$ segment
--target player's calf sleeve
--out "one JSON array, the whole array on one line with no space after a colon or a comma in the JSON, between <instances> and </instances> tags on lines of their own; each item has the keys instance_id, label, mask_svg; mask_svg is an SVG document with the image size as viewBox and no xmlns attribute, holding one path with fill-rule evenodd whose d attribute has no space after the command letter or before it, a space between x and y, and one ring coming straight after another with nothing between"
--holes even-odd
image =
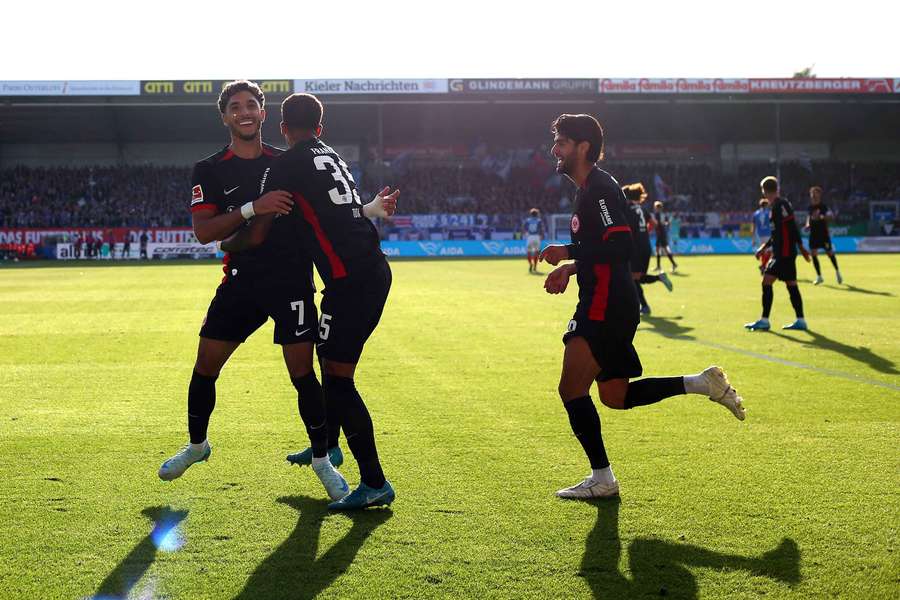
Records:
<instances>
[{"instance_id":1,"label":"player's calf sleeve","mask_svg":"<svg viewBox=\"0 0 900 600\"><path fill-rule=\"evenodd\" d=\"M651 283L658 282L660 279L658 275L653 275L643 274L639 280L638 279L639 283Z\"/></svg>"},{"instance_id":2,"label":"player's calf sleeve","mask_svg":"<svg viewBox=\"0 0 900 600\"><path fill-rule=\"evenodd\" d=\"M820 264L818 258L818 256L814 255L812 257L812 261L816 272L819 276L821 275L821 271Z\"/></svg>"},{"instance_id":3,"label":"player's calf sleeve","mask_svg":"<svg viewBox=\"0 0 900 600\"><path fill-rule=\"evenodd\" d=\"M838 270L838 266L836 256L835 254L828 254L829 258L835 270Z\"/></svg>"},{"instance_id":4,"label":"player's calf sleeve","mask_svg":"<svg viewBox=\"0 0 900 600\"><path fill-rule=\"evenodd\" d=\"M588 458L592 469L603 469L610 465L602 438L600 417L589 395L564 402L567 411L571 428Z\"/></svg>"},{"instance_id":5,"label":"player's calf sleeve","mask_svg":"<svg viewBox=\"0 0 900 600\"><path fill-rule=\"evenodd\" d=\"M660 378L647 378L635 381L629 382L624 402L624 409L630 409L637 406L650 405L672 396L686 394L683 377L662 377Z\"/></svg>"},{"instance_id":6,"label":"player's calf sleeve","mask_svg":"<svg viewBox=\"0 0 900 600\"><path fill-rule=\"evenodd\" d=\"M790 300L795 312L797 319L804 317L803 310L802 298L798 286L788 286L788 291L790 296Z\"/></svg>"},{"instance_id":7,"label":"player's calf sleeve","mask_svg":"<svg viewBox=\"0 0 900 600\"><path fill-rule=\"evenodd\" d=\"M327 437L326 412L322 388L313 370L307 375L290 379L298 393L298 410L309 437L314 458L323 458L327 452Z\"/></svg>"},{"instance_id":8,"label":"player's calf sleeve","mask_svg":"<svg viewBox=\"0 0 900 600\"><path fill-rule=\"evenodd\" d=\"M204 376L194 371L189 385L188 396L188 426L191 443L199 444L207 440L207 432L210 415L213 411L216 399L215 384L217 377Z\"/></svg>"},{"instance_id":9,"label":"player's calf sleeve","mask_svg":"<svg viewBox=\"0 0 900 600\"><path fill-rule=\"evenodd\" d=\"M340 410L343 416L342 426L350 449L359 466L362 482L373 488L381 488L386 481L378 457L374 436L373 424L369 413L352 379L330 375L326 375L324 380L325 384L324 390L329 413L336 407Z\"/></svg>"},{"instance_id":10,"label":"player's calf sleeve","mask_svg":"<svg viewBox=\"0 0 900 600\"><path fill-rule=\"evenodd\" d=\"M762 284L762 317L768 319L769 317L773 301L773 290L771 285Z\"/></svg>"}]
</instances>

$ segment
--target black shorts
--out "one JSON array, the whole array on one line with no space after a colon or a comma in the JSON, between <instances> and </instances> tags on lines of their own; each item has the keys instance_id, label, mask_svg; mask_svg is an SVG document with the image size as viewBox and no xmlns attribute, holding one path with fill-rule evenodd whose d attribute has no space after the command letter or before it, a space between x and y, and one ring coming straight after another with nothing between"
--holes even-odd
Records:
<instances>
[{"instance_id":1,"label":"black shorts","mask_svg":"<svg viewBox=\"0 0 900 600\"><path fill-rule=\"evenodd\" d=\"M382 259L367 269L365 273L330 283L323 292L317 353L322 358L339 362L356 364L359 360L366 342L375 329L381 317L391 285L392 275L387 261Z\"/></svg>"},{"instance_id":2,"label":"black shorts","mask_svg":"<svg viewBox=\"0 0 900 600\"><path fill-rule=\"evenodd\" d=\"M255 281L227 279L217 289L200 332L200 337L217 340L242 343L271 317L275 323L273 343L283 345L305 342L315 342L317 338L317 311L314 301L314 291L309 282L299 274L291 279L278 279L274 277Z\"/></svg>"},{"instance_id":3,"label":"black shorts","mask_svg":"<svg viewBox=\"0 0 900 600\"><path fill-rule=\"evenodd\" d=\"M764 274L773 276L782 281L797 281L796 268L796 257L772 257L765 267Z\"/></svg>"},{"instance_id":4,"label":"black shorts","mask_svg":"<svg viewBox=\"0 0 900 600\"><path fill-rule=\"evenodd\" d=\"M644 247L637 249L631 260L631 271L634 273L648 273L651 257L651 253L649 245L645 248Z\"/></svg>"},{"instance_id":5,"label":"black shorts","mask_svg":"<svg viewBox=\"0 0 900 600\"><path fill-rule=\"evenodd\" d=\"M569 324L566 332L563 337L563 343L567 344L573 337L583 337L588 343L594 357L601 369L596 381L605 381L622 378L629 379L642 375L642 366L633 342L638 323L615 323L607 321L591 321L586 315L576 312Z\"/></svg>"},{"instance_id":6,"label":"black shorts","mask_svg":"<svg viewBox=\"0 0 900 600\"><path fill-rule=\"evenodd\" d=\"M826 252L832 252L832 243L829 234L818 234L816 235L811 235L809 239L809 245L811 249L817 249L821 248L826 250Z\"/></svg>"},{"instance_id":7,"label":"black shorts","mask_svg":"<svg viewBox=\"0 0 900 600\"><path fill-rule=\"evenodd\" d=\"M662 232L658 231L656 238L656 248L660 249L665 247L669 245L667 232L663 231Z\"/></svg>"}]
</instances>

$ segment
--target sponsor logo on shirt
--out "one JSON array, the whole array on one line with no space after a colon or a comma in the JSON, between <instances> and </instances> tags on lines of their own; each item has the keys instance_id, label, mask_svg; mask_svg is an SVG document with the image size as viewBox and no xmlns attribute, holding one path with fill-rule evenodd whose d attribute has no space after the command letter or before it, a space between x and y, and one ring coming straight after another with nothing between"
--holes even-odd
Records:
<instances>
[{"instance_id":1,"label":"sponsor logo on shirt","mask_svg":"<svg viewBox=\"0 0 900 600\"><path fill-rule=\"evenodd\" d=\"M193 186L192 191L192 195L191 206L197 204L202 203L204 199L201 185L197 185Z\"/></svg>"},{"instance_id":2,"label":"sponsor logo on shirt","mask_svg":"<svg viewBox=\"0 0 900 600\"><path fill-rule=\"evenodd\" d=\"M571 228L573 233L577 233L579 231L580 227L580 221L577 214L574 214L571 221Z\"/></svg>"}]
</instances>

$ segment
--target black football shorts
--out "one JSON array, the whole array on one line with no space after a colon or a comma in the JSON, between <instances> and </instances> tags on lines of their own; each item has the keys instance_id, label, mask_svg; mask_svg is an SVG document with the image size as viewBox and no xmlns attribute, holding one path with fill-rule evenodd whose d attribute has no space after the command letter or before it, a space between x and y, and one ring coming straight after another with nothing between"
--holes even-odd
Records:
<instances>
[{"instance_id":1,"label":"black football shorts","mask_svg":"<svg viewBox=\"0 0 900 600\"><path fill-rule=\"evenodd\" d=\"M588 342L593 355L601 370L596 381L605 381L622 378L629 379L642 375L642 366L633 342L638 323L631 323L603 321L592 321L584 314L577 312L569 323L562 343L567 344L573 337L582 337Z\"/></svg>"},{"instance_id":2,"label":"black football shorts","mask_svg":"<svg viewBox=\"0 0 900 600\"><path fill-rule=\"evenodd\" d=\"M796 257L772 257L765 267L764 274L773 276L782 281L796 281L797 277L796 270Z\"/></svg>"}]
</instances>

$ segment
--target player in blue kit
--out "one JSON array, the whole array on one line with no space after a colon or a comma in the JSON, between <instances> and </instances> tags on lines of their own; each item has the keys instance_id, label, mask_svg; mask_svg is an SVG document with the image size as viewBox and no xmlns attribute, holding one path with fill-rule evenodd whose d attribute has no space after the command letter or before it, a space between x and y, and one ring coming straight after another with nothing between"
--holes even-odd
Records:
<instances>
[{"instance_id":1,"label":"player in blue kit","mask_svg":"<svg viewBox=\"0 0 900 600\"><path fill-rule=\"evenodd\" d=\"M544 233L544 223L540 216L540 211L536 208L532 208L529 212L529 216L524 220L523 227L523 236L526 242L526 252L529 265L529 273L538 273L537 268L539 256L541 248L541 243Z\"/></svg>"},{"instance_id":2,"label":"player in blue kit","mask_svg":"<svg viewBox=\"0 0 900 600\"><path fill-rule=\"evenodd\" d=\"M770 237L772 232L771 225L771 219L769 207L769 200L763 196L759 201L759 208L753 213L751 223L751 233L753 241L753 248L758 248ZM760 264L759 267L761 274L765 269L766 265L771 257L771 252L767 249L759 255Z\"/></svg>"}]
</instances>

